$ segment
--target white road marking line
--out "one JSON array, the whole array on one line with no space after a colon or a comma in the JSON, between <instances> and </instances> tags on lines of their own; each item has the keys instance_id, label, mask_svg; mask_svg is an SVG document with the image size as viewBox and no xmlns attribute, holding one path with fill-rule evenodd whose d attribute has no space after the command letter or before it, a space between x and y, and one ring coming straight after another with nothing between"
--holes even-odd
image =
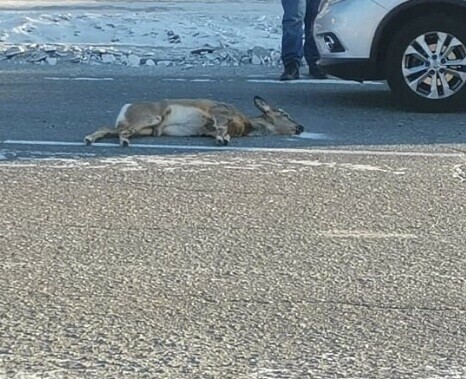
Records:
<instances>
[{"instance_id":1,"label":"white road marking line","mask_svg":"<svg viewBox=\"0 0 466 379\"><path fill-rule=\"evenodd\" d=\"M382 85L385 83L381 82L368 81L362 83L354 81L343 80L335 79L326 79L322 80L316 79L303 79L291 81L283 81L271 79L247 79L246 82L257 83L282 84L320 84L343 85L354 85L358 86L365 85ZM112 81L116 78L102 77L104 78L90 77L44 77L45 80L62 81L72 80L73 81ZM214 79L207 78L203 79L167 78L161 80L164 81L169 81L192 82L217 82L218 80L214 78Z\"/></svg>"},{"instance_id":2,"label":"white road marking line","mask_svg":"<svg viewBox=\"0 0 466 379\"><path fill-rule=\"evenodd\" d=\"M368 150L323 149L302 148L265 148L255 147L207 146L185 145L138 144L131 144L130 147L139 148L155 149L178 150L184 150L231 151L258 152L271 152L294 153L317 154L357 155L390 156L421 157L452 158L464 158L466 154L462 153L448 153L412 151ZM47 141L21 140L6 140L0 141L0 145L21 145L44 146L85 146L83 142ZM118 143L94 143L92 147L107 147L120 148L125 151Z\"/></svg>"},{"instance_id":3,"label":"white road marking line","mask_svg":"<svg viewBox=\"0 0 466 379\"><path fill-rule=\"evenodd\" d=\"M285 81L266 79L248 79L247 82L258 83L284 84L322 84L345 85L376 85L380 86L385 84L382 82L377 82L369 81L362 83L354 81L343 80L333 79L326 79L322 80L318 79L304 79L289 81Z\"/></svg>"},{"instance_id":4,"label":"white road marking line","mask_svg":"<svg viewBox=\"0 0 466 379\"><path fill-rule=\"evenodd\" d=\"M216 82L216 80L212 79L204 79L198 78L200 79L194 79L190 81L192 82Z\"/></svg>"},{"instance_id":5,"label":"white road marking line","mask_svg":"<svg viewBox=\"0 0 466 379\"><path fill-rule=\"evenodd\" d=\"M68 80L79 81L111 81L116 80L113 78L103 78L83 77L77 77L73 78L61 77L44 77L45 80L64 81Z\"/></svg>"},{"instance_id":6,"label":"white road marking line","mask_svg":"<svg viewBox=\"0 0 466 379\"><path fill-rule=\"evenodd\" d=\"M283 81L272 79L246 79L247 82L256 83L282 84L321 84L344 85L354 85L358 86L365 85L375 85L379 86L384 84L383 82L379 82L369 81L362 83L354 81L335 79L326 79L322 80L316 79L303 79L291 81ZM161 81L171 81L194 82L216 82L220 80L214 78L210 79L196 79L174 78L166 78ZM227 81L234 81L232 78Z\"/></svg>"}]
</instances>

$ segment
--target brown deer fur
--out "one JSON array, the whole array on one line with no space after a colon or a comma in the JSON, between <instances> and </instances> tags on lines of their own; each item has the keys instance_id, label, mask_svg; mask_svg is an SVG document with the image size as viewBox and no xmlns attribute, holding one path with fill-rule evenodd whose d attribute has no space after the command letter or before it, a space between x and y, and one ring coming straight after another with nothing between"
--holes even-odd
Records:
<instances>
[{"instance_id":1,"label":"brown deer fur","mask_svg":"<svg viewBox=\"0 0 466 379\"><path fill-rule=\"evenodd\" d=\"M89 145L100 139L113 136L118 136L121 144L125 146L129 145L129 139L134 136L207 136L215 138L219 144L228 144L231 137L244 136L279 135L289 135L300 134L304 130L303 126L291 119L287 113L280 109L272 108L262 98L255 96L254 101L257 108L261 111L261 115L254 117L248 117L231 104L203 99L180 99L164 100L157 102L140 102L123 106L118 117L114 128L104 127L85 137L85 142Z\"/></svg>"}]
</instances>

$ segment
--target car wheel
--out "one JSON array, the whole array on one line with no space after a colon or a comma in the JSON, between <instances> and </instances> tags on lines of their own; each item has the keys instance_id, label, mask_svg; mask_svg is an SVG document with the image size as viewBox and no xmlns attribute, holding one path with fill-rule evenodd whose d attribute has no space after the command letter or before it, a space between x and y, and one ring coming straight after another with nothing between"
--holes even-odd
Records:
<instances>
[{"instance_id":1,"label":"car wheel","mask_svg":"<svg viewBox=\"0 0 466 379\"><path fill-rule=\"evenodd\" d=\"M386 62L386 75L388 83L398 100L410 108L418 111L437 112L451 111L466 104L466 24L446 14L438 14L411 20L408 25L399 30L390 42Z\"/></svg>"}]
</instances>

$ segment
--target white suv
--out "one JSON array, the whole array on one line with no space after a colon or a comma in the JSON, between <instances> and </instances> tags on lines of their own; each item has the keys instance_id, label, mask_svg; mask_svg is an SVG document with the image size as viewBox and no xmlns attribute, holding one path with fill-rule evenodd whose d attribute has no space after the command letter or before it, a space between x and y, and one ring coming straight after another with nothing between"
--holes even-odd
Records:
<instances>
[{"instance_id":1,"label":"white suv","mask_svg":"<svg viewBox=\"0 0 466 379\"><path fill-rule=\"evenodd\" d=\"M323 71L341 78L360 81L371 80L387 80L390 87L400 101L412 109L424 111L447 111L466 104L466 0L322 0L314 31L321 58L319 64Z\"/></svg>"}]
</instances>

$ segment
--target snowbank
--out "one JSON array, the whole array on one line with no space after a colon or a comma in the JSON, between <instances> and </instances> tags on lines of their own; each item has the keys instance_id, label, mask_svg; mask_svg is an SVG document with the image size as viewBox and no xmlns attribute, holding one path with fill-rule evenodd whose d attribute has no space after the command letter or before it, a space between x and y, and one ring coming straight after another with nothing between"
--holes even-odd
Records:
<instances>
[{"instance_id":1,"label":"snowbank","mask_svg":"<svg viewBox=\"0 0 466 379\"><path fill-rule=\"evenodd\" d=\"M239 1L232 3L218 0L201 2L183 1L160 2L156 1L116 1L110 2L73 0L59 1L42 1L8 0L0 2L0 60L10 60L20 63L45 64L55 65L61 62L70 62L88 64L112 64L132 66L155 65L192 67L212 65L235 66L249 64L278 66L280 59L281 19L281 7L279 1L272 3Z\"/></svg>"}]
</instances>

